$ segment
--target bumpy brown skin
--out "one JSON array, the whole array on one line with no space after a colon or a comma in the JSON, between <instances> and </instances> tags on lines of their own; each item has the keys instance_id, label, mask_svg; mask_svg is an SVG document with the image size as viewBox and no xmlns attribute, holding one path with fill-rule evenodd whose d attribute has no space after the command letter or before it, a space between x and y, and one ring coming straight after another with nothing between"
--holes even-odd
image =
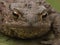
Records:
<instances>
[{"instance_id":1,"label":"bumpy brown skin","mask_svg":"<svg viewBox=\"0 0 60 45\"><path fill-rule=\"evenodd\" d=\"M47 37L52 33L49 33L52 31L55 37L52 39L50 40L56 40L58 39L59 41L60 35L60 14L59 14L51 8L51 6L45 2L43 1L45 0L43 0L39 2L39 0L37 4L41 5L40 6L40 9L41 7L45 10L43 10L41 8L40 12L39 13L38 9L35 8L38 7L36 4L32 3L30 3L34 6L32 8L30 4L30 7L29 4L28 6L29 2L26 4L25 2L26 9L27 8L28 8L26 12L24 8L25 8L25 7L22 7L22 10L23 12L19 12L21 11L19 6L20 5L22 4L17 4L19 5L18 6L15 6L14 4L14 6L12 5L14 1L12 0L11 2L7 0L7 2L0 2L0 32L4 34L12 37L16 37L24 39L28 38L45 37L43 39L45 39L46 36L46 40L47 40L49 40L51 39ZM47 43L43 42L43 43L47 45L48 43L49 42L47 41ZM18 0L16 0L15 4L16 3L19 2L20 3ZM53 45L56 43L53 41L55 43L51 44ZM19 8L20 9L17 9L16 8L18 7ZM23 6L25 4L22 3ZM41 9L43 11L41 13ZM48 12L45 14L43 13ZM40 41L36 41L39 42L40 44ZM42 38L38 39L41 40L41 39ZM49 35L45 35L48 34L49 34ZM31 0L33 1L35 0ZM27 11L27 15L26 13ZM34 45L33 43L32 45ZM37 43L36 45L38 45Z\"/></svg>"}]
</instances>

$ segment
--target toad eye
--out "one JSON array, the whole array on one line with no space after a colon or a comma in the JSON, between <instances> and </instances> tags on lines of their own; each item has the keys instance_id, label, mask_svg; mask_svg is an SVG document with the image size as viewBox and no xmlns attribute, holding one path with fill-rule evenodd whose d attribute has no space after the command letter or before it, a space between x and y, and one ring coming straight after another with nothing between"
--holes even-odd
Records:
<instances>
[{"instance_id":1,"label":"toad eye","mask_svg":"<svg viewBox=\"0 0 60 45\"><path fill-rule=\"evenodd\" d=\"M48 13L47 13L41 17L43 18L41 19L45 20L46 16L47 18Z\"/></svg>"},{"instance_id":2,"label":"toad eye","mask_svg":"<svg viewBox=\"0 0 60 45\"><path fill-rule=\"evenodd\" d=\"M22 14L19 10L15 9L14 9L12 13L13 13L13 17L14 19L18 19L19 17L23 17L23 12Z\"/></svg>"},{"instance_id":3,"label":"toad eye","mask_svg":"<svg viewBox=\"0 0 60 45\"><path fill-rule=\"evenodd\" d=\"M19 14L17 12L13 12L13 17L14 15L17 19L19 16Z\"/></svg>"},{"instance_id":4,"label":"toad eye","mask_svg":"<svg viewBox=\"0 0 60 45\"><path fill-rule=\"evenodd\" d=\"M45 20L48 14L48 12L46 10L41 13L39 13L37 14L40 20Z\"/></svg>"},{"instance_id":5,"label":"toad eye","mask_svg":"<svg viewBox=\"0 0 60 45\"><path fill-rule=\"evenodd\" d=\"M18 10L14 9L12 13L14 17L14 18L18 19L19 15L19 14Z\"/></svg>"},{"instance_id":6,"label":"toad eye","mask_svg":"<svg viewBox=\"0 0 60 45\"><path fill-rule=\"evenodd\" d=\"M47 11L43 11L42 16L43 19L47 17L46 16L48 15L48 12Z\"/></svg>"}]
</instances>

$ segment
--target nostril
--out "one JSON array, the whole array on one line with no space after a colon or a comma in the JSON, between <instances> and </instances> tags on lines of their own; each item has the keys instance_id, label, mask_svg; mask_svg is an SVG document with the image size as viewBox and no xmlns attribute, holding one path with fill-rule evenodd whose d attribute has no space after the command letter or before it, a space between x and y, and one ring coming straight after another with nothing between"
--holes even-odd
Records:
<instances>
[{"instance_id":1,"label":"nostril","mask_svg":"<svg viewBox=\"0 0 60 45\"><path fill-rule=\"evenodd\" d=\"M25 8L26 7L30 9L32 8L32 5L30 4L25 4Z\"/></svg>"},{"instance_id":2,"label":"nostril","mask_svg":"<svg viewBox=\"0 0 60 45\"><path fill-rule=\"evenodd\" d=\"M37 21L37 16L35 15L30 14L26 16L26 18L28 22L33 24L34 23Z\"/></svg>"}]
</instances>

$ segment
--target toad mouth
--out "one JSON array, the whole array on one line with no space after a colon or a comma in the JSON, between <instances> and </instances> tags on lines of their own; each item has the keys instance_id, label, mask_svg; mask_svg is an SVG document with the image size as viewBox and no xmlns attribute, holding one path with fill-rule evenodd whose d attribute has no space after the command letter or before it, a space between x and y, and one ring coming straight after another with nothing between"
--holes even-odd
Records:
<instances>
[{"instance_id":1,"label":"toad mouth","mask_svg":"<svg viewBox=\"0 0 60 45\"><path fill-rule=\"evenodd\" d=\"M24 25L26 26L17 25L13 24L15 25L12 24L8 25L9 24L5 24L3 27L3 29L2 34L4 31L5 35L7 35L12 37L16 37L24 39L29 38L41 37L43 35L49 31L49 27L48 30L46 26L40 26L42 25L38 26L34 26L36 27L32 26L26 25L28 26Z\"/></svg>"}]
</instances>

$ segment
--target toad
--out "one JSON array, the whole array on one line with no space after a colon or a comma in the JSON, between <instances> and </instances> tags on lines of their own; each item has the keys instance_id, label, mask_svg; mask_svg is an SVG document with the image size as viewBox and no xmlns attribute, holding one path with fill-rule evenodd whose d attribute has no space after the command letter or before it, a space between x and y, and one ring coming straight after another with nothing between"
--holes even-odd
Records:
<instances>
[{"instance_id":1,"label":"toad","mask_svg":"<svg viewBox=\"0 0 60 45\"><path fill-rule=\"evenodd\" d=\"M16 1L12 0L11 1L11 2L8 0L6 1L1 1L0 4L0 33L1 33L7 36L19 38L23 39L27 39L25 40L30 39L39 38L40 41L40 39L44 40L44 41L41 42L41 43L48 44L48 41L45 43L45 41L46 40L48 40L51 42L53 41L50 41L51 40L55 41L53 40L59 40L60 36L60 14L55 11L51 6L52 5L50 5L46 2L44 1L46 0L14 0ZM53 36L50 35L54 34L53 35Z\"/></svg>"}]
</instances>

